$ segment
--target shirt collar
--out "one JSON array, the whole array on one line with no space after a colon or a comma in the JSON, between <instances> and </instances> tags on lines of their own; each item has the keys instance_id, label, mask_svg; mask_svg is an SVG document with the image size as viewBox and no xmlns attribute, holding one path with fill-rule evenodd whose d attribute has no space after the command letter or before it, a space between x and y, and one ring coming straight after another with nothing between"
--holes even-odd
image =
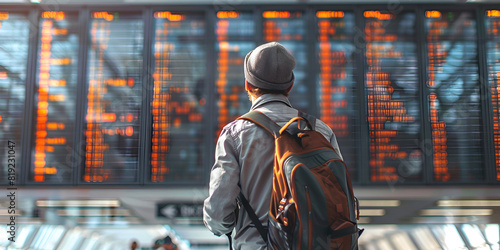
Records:
<instances>
[{"instance_id":1,"label":"shirt collar","mask_svg":"<svg viewBox=\"0 0 500 250\"><path fill-rule=\"evenodd\" d=\"M285 104L290 107L292 107L287 97L281 94L263 94L254 101L250 110L254 110L268 103L273 102L281 102Z\"/></svg>"}]
</instances>

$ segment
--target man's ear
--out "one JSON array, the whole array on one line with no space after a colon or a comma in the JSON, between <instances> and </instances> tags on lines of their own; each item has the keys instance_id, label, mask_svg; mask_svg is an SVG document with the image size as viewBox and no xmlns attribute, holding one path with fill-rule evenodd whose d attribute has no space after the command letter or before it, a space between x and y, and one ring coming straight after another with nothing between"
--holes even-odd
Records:
<instances>
[{"instance_id":1,"label":"man's ear","mask_svg":"<svg viewBox=\"0 0 500 250\"><path fill-rule=\"evenodd\" d=\"M250 90L248 81L245 80L245 90L248 91Z\"/></svg>"}]
</instances>

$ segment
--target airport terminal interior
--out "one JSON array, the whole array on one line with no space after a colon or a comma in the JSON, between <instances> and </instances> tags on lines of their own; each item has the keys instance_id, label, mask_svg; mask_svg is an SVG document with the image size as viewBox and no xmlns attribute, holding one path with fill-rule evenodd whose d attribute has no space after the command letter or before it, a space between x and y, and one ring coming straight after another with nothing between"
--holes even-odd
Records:
<instances>
[{"instance_id":1,"label":"airport terminal interior","mask_svg":"<svg viewBox=\"0 0 500 250\"><path fill-rule=\"evenodd\" d=\"M130 249L134 240L140 249L152 249L154 241L169 236L180 249L228 249L228 238L215 236L202 224L203 202L208 195L209 176L214 160L215 143L224 126L249 110L251 105L244 87L243 61L246 54L260 44L277 40L296 57L295 82L289 98L293 106L323 120L335 133L360 205L359 227L366 229L358 241L361 250L500 249L500 0L350 0L0 0L0 249L63 250L69 249L98 250Z\"/></svg>"}]
</instances>

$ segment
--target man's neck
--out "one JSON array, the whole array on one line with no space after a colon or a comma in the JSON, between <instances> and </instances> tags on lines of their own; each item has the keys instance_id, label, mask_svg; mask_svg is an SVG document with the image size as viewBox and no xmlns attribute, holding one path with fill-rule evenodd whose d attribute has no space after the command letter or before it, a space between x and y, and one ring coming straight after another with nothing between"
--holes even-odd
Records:
<instances>
[{"instance_id":1,"label":"man's neck","mask_svg":"<svg viewBox=\"0 0 500 250\"><path fill-rule=\"evenodd\" d=\"M251 102L252 102L252 106L254 103L258 98L258 97L248 91L247 92L247 93Z\"/></svg>"}]
</instances>

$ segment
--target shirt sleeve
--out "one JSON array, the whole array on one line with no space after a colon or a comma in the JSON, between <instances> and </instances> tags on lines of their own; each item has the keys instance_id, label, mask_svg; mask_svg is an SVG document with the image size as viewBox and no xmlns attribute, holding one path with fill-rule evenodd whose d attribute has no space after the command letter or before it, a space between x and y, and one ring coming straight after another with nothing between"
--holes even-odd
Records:
<instances>
[{"instance_id":1,"label":"shirt sleeve","mask_svg":"<svg viewBox=\"0 0 500 250\"><path fill-rule=\"evenodd\" d=\"M238 154L234 140L231 135L229 129L225 128L221 133L216 145L215 162L211 170L209 188L209 197L204 201L203 218L205 225L211 232L218 236L230 233L233 229L236 223L235 210L237 208L236 199L240 191L239 182L240 167L238 161Z\"/></svg>"}]
</instances>

